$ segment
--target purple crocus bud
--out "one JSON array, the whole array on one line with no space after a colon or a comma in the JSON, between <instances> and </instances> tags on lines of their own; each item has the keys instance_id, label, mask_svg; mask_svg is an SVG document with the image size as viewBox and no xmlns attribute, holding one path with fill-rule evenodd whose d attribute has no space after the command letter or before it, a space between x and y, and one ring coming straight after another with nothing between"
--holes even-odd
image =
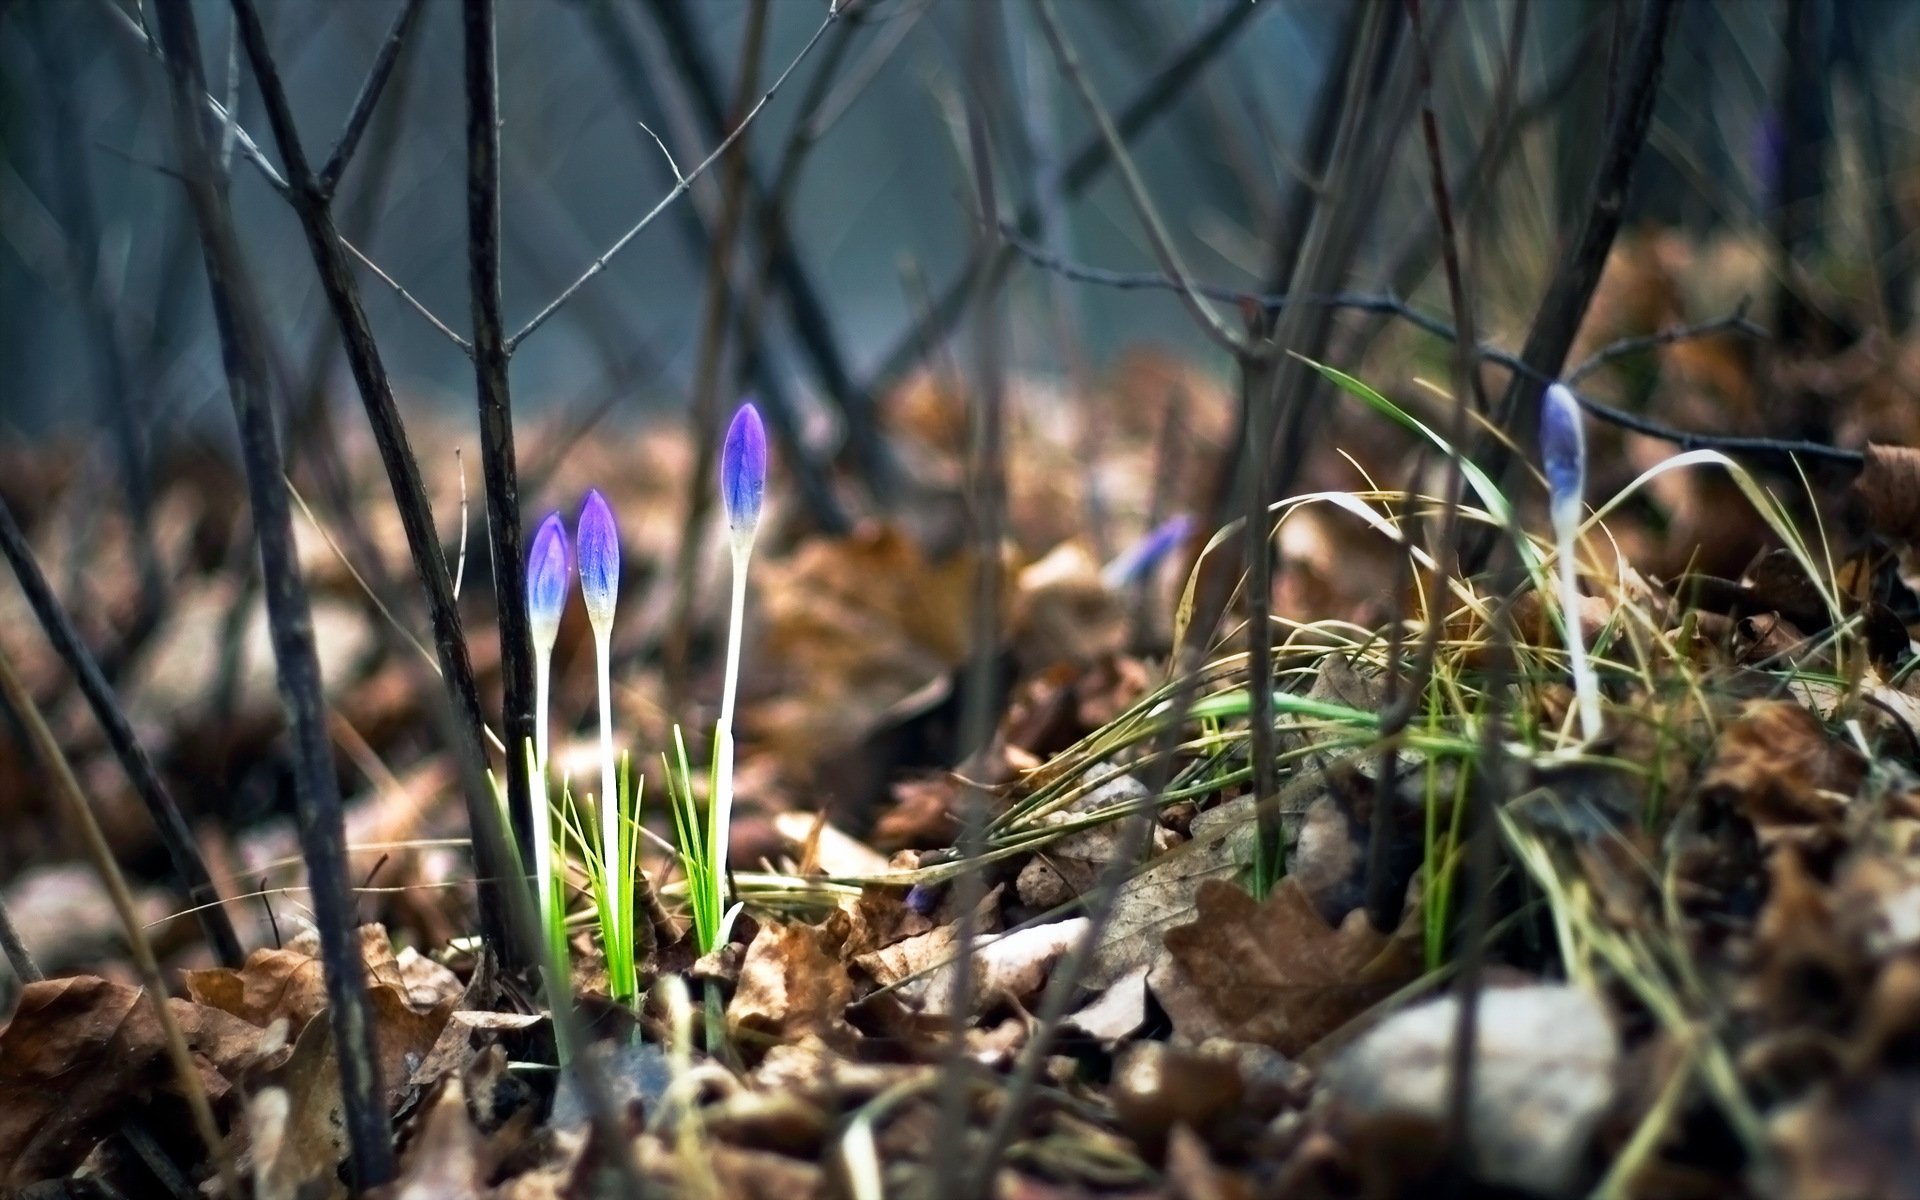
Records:
<instances>
[{"instance_id":1,"label":"purple crocus bud","mask_svg":"<svg viewBox=\"0 0 1920 1200\"><path fill-rule=\"evenodd\" d=\"M555 640L570 586L568 544L563 520L557 512L549 515L536 532L529 555L527 575L527 597L529 617L536 646L551 647Z\"/></svg>"},{"instance_id":2,"label":"purple crocus bud","mask_svg":"<svg viewBox=\"0 0 1920 1200\"><path fill-rule=\"evenodd\" d=\"M726 436L722 453L721 485L729 526L736 539L752 536L761 512L767 463L767 447L765 429L756 407L750 402L742 405L735 415Z\"/></svg>"},{"instance_id":3,"label":"purple crocus bud","mask_svg":"<svg viewBox=\"0 0 1920 1200\"><path fill-rule=\"evenodd\" d=\"M1171 553L1186 541L1194 529L1194 518L1189 514L1182 513L1166 519L1107 565L1102 574L1109 587L1120 588L1130 586L1145 578Z\"/></svg>"},{"instance_id":4,"label":"purple crocus bud","mask_svg":"<svg viewBox=\"0 0 1920 1200\"><path fill-rule=\"evenodd\" d=\"M1577 522L1584 491L1586 459L1583 416L1579 403L1568 388L1553 382L1543 393L1539 435L1542 467L1549 485L1550 506L1556 524Z\"/></svg>"},{"instance_id":5,"label":"purple crocus bud","mask_svg":"<svg viewBox=\"0 0 1920 1200\"><path fill-rule=\"evenodd\" d=\"M576 528L577 560L583 596L589 619L597 632L610 628L618 592L621 551L618 532L611 506L598 489L591 489L586 496Z\"/></svg>"}]
</instances>

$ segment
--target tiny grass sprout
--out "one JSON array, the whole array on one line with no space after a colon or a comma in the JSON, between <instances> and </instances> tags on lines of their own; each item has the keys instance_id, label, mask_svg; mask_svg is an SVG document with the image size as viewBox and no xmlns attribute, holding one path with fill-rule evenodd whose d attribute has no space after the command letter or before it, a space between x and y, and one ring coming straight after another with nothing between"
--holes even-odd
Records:
<instances>
[{"instance_id":1,"label":"tiny grass sprout","mask_svg":"<svg viewBox=\"0 0 1920 1200\"><path fill-rule=\"evenodd\" d=\"M1580 619L1580 595L1577 583L1576 535L1580 526L1585 485L1586 455L1582 412L1570 390L1555 382L1544 390L1540 420L1540 449L1543 473L1548 481L1550 515L1558 561L1558 588L1569 658L1584 740L1593 741L1601 735L1602 723L1597 681L1587 655Z\"/></svg>"},{"instance_id":2,"label":"tiny grass sprout","mask_svg":"<svg viewBox=\"0 0 1920 1200\"><path fill-rule=\"evenodd\" d=\"M610 677L611 635L619 585L621 554L619 535L612 508L600 491L592 488L586 496L576 527L577 561L583 598L594 637L602 778L599 798L599 887L595 889L600 902L603 938L615 999L629 999L637 989L632 901L634 889L630 872L638 868L624 852L625 825L623 821L619 763L614 747Z\"/></svg>"},{"instance_id":3,"label":"tiny grass sprout","mask_svg":"<svg viewBox=\"0 0 1920 1200\"><path fill-rule=\"evenodd\" d=\"M530 765L534 870L540 918L556 960L565 953L564 935L560 932L561 906L556 890L548 788L551 657L570 587L569 553L564 523L558 513L552 513L541 523L530 548L527 575L527 598L535 664L536 704L534 741L526 750Z\"/></svg>"}]
</instances>

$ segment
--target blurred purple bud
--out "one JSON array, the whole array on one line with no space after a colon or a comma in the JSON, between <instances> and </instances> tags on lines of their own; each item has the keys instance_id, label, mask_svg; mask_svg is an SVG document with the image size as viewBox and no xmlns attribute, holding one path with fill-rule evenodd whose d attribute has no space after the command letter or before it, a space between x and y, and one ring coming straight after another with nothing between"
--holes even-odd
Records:
<instances>
[{"instance_id":1,"label":"blurred purple bud","mask_svg":"<svg viewBox=\"0 0 1920 1200\"><path fill-rule=\"evenodd\" d=\"M1110 587L1120 588L1130 586L1145 578L1188 539L1196 525L1191 514L1182 513L1165 520L1108 564L1102 575Z\"/></svg>"},{"instance_id":2,"label":"blurred purple bud","mask_svg":"<svg viewBox=\"0 0 1920 1200\"><path fill-rule=\"evenodd\" d=\"M767 462L767 446L764 425L756 407L750 402L742 405L733 418L723 446L721 482L724 502L730 527L736 535L751 533L756 526L761 512Z\"/></svg>"},{"instance_id":3,"label":"blurred purple bud","mask_svg":"<svg viewBox=\"0 0 1920 1200\"><path fill-rule=\"evenodd\" d=\"M570 586L568 544L563 520L557 512L549 515L537 530L530 550L527 574L527 601L535 644L550 646L555 638Z\"/></svg>"},{"instance_id":4,"label":"blurred purple bud","mask_svg":"<svg viewBox=\"0 0 1920 1200\"><path fill-rule=\"evenodd\" d=\"M1570 390L1558 383L1548 385L1543 394L1540 422L1540 445L1542 468L1549 485L1550 502L1556 514L1569 510L1576 513L1583 496L1586 458L1583 415L1579 403Z\"/></svg>"},{"instance_id":5,"label":"blurred purple bud","mask_svg":"<svg viewBox=\"0 0 1920 1200\"><path fill-rule=\"evenodd\" d=\"M617 597L620 575L621 549L615 518L610 505L599 490L591 489L586 496L576 528L576 554L584 601L590 620L598 631L610 627Z\"/></svg>"}]
</instances>

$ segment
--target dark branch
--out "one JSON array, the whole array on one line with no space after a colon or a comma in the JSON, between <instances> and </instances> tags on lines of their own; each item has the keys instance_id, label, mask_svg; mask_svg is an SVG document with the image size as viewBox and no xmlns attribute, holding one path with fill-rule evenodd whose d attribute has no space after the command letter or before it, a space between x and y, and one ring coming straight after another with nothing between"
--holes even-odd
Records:
<instances>
[{"instance_id":1,"label":"dark branch","mask_svg":"<svg viewBox=\"0 0 1920 1200\"><path fill-rule=\"evenodd\" d=\"M235 18L291 183L288 198L301 222L320 282L340 331L342 345L371 426L425 597L440 671L455 706L464 719L463 733L473 752L484 754L484 720L469 650L424 483L351 270L331 210L327 187L312 175L253 0L234 0ZM516 872L495 804L470 802L467 815L475 846L481 931L510 968L527 964L526 948L514 946L504 919L501 889Z\"/></svg>"},{"instance_id":2,"label":"dark branch","mask_svg":"<svg viewBox=\"0 0 1920 1200\"><path fill-rule=\"evenodd\" d=\"M190 0L161 0L156 9L171 91L175 141L183 160L187 194L197 227L247 479L250 506L259 547L271 639L290 730L299 837L311 887L355 1183L364 1190L392 1180L395 1165L347 865L343 814L331 751L310 604L297 562L281 452L270 405L268 348L257 318L262 310L246 270L236 230L202 128L199 110L206 92Z\"/></svg>"},{"instance_id":3,"label":"dark branch","mask_svg":"<svg viewBox=\"0 0 1920 1200\"><path fill-rule=\"evenodd\" d=\"M609 262L676 200L738 140L840 15L837 8L830 7L822 23L788 66L773 82L749 112L699 164L678 179L675 186L602 254L577 278L504 343L509 354L568 302L585 284L604 270Z\"/></svg>"},{"instance_id":4,"label":"dark branch","mask_svg":"<svg viewBox=\"0 0 1920 1200\"><path fill-rule=\"evenodd\" d=\"M1176 101L1195 77L1225 49L1253 17L1277 7L1273 4L1226 0L1206 24L1170 56L1115 115L1114 124L1122 144L1129 144ZM982 260L971 255L949 284L925 306L922 315L893 342L861 390L869 396L884 396L955 326L971 301L987 289L998 288L1011 267L1013 255L1003 247ZM1069 198L1075 197L1102 174L1111 162L1107 141L1097 131L1084 139L1067 161L1060 190ZM1025 237L1037 234L1041 214L1037 202L1021 207L1012 225Z\"/></svg>"},{"instance_id":5,"label":"dark branch","mask_svg":"<svg viewBox=\"0 0 1920 1200\"><path fill-rule=\"evenodd\" d=\"M504 680L503 731L510 806L520 846L531 846L540 814L534 814L524 748L534 735L534 681L530 628L525 596L521 522L508 377L509 348L502 318L499 112L495 12L492 0L465 0L463 29L466 102L468 247L473 329L472 341L493 576Z\"/></svg>"},{"instance_id":6,"label":"dark branch","mask_svg":"<svg viewBox=\"0 0 1920 1200\"><path fill-rule=\"evenodd\" d=\"M406 0L382 44L350 112L339 138L318 176L317 182L321 194L331 197L365 130L397 62L402 48L424 7L423 0Z\"/></svg>"},{"instance_id":7,"label":"dark branch","mask_svg":"<svg viewBox=\"0 0 1920 1200\"><path fill-rule=\"evenodd\" d=\"M1541 303L1520 357L1530 371L1516 374L1495 412L1495 423L1517 447L1533 445L1543 381L1560 373L1596 288L1623 217L1628 186L1647 133L1662 71L1665 45L1678 0L1647 0L1626 70L1623 93L1603 147L1586 214ZM1492 452L1509 464L1513 458L1496 447Z\"/></svg>"},{"instance_id":8,"label":"dark branch","mask_svg":"<svg viewBox=\"0 0 1920 1200\"><path fill-rule=\"evenodd\" d=\"M44 632L78 681L81 690L152 820L216 958L225 966L239 967L245 954L186 821L138 739L106 678L48 583L9 507L0 499L0 551L5 554Z\"/></svg>"},{"instance_id":9,"label":"dark branch","mask_svg":"<svg viewBox=\"0 0 1920 1200\"><path fill-rule=\"evenodd\" d=\"M1693 432L1672 428L1604 404L1574 392L1582 407L1598 419L1688 449L1712 449L1758 457L1781 458L1804 457L1857 466L1863 462L1862 452L1816 442ZM1387 293L1336 293L1321 295L1264 294L1197 282L1192 290L1215 299L1248 304L1270 311L1293 305L1320 306L1395 317L1443 340L1456 341L1459 335L1450 323ZM1620 358L1676 343L1732 333L1764 340L1768 333L1744 315L1744 311L1609 344L1572 369L1563 381L1569 384ZM1073 281L1126 290L1174 291L1181 285L1159 274L1122 272L1064 262L1002 226L1002 234L1009 247L1032 264ZM1519 355L1483 341L1475 350L1477 358L1500 366L1543 387L1556 378L1535 370Z\"/></svg>"},{"instance_id":10,"label":"dark branch","mask_svg":"<svg viewBox=\"0 0 1920 1200\"><path fill-rule=\"evenodd\" d=\"M889 495L896 469L880 432L871 392L858 387L848 368L830 312L799 257L794 253L781 194L764 186L749 162L744 166L745 203L759 237L772 279L786 297L793 330L825 397L840 409L846 428L847 446L857 470L876 499ZM671 66L684 82L696 115L708 139L717 142L731 129L718 72L699 37L685 0L648 0L648 7L665 41ZM838 38L827 47L821 69L822 77L832 70L849 44L860 4L841 4L845 19ZM804 122L795 129L796 141L804 135ZM802 106L803 122L813 106Z\"/></svg>"}]
</instances>

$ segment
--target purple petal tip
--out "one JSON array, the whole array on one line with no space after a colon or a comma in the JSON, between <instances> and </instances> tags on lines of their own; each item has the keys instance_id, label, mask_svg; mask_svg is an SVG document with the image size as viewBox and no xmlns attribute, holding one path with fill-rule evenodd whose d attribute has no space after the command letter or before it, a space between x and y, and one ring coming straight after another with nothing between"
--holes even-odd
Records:
<instances>
[{"instance_id":1,"label":"purple petal tip","mask_svg":"<svg viewBox=\"0 0 1920 1200\"><path fill-rule=\"evenodd\" d=\"M621 549L617 526L611 506L598 489L591 489L586 496L577 525L577 560L584 601L591 621L599 628L611 622L617 597L620 574Z\"/></svg>"},{"instance_id":2,"label":"purple petal tip","mask_svg":"<svg viewBox=\"0 0 1920 1200\"><path fill-rule=\"evenodd\" d=\"M742 405L733 418L723 446L721 480L723 497L730 528L737 534L751 533L757 523L761 512L767 464L767 445L764 425L756 407L750 402Z\"/></svg>"},{"instance_id":3,"label":"purple petal tip","mask_svg":"<svg viewBox=\"0 0 1920 1200\"><path fill-rule=\"evenodd\" d=\"M549 515L537 530L530 549L527 573L527 598L529 615L536 641L550 644L556 634L569 589L569 553L564 522L557 512Z\"/></svg>"},{"instance_id":4,"label":"purple petal tip","mask_svg":"<svg viewBox=\"0 0 1920 1200\"><path fill-rule=\"evenodd\" d=\"M1577 506L1583 494L1586 459L1583 415L1578 401L1569 389L1558 383L1552 383L1543 392L1540 420L1540 447L1542 470L1548 481L1551 501L1556 507L1571 504Z\"/></svg>"}]
</instances>

